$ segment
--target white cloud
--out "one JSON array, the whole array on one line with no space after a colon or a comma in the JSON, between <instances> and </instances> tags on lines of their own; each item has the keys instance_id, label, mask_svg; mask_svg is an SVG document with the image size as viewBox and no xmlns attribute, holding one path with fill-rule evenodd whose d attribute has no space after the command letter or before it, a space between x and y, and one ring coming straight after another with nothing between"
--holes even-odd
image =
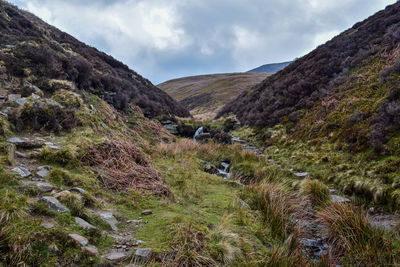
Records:
<instances>
[{"instance_id":1,"label":"white cloud","mask_svg":"<svg viewBox=\"0 0 400 267\"><path fill-rule=\"evenodd\" d=\"M303 55L359 21L390 4L396 0L234 0L76 0L9 0L34 13L46 21L87 43L114 56L156 83L176 77L202 73L244 71L266 63L290 60Z\"/></svg>"}]
</instances>

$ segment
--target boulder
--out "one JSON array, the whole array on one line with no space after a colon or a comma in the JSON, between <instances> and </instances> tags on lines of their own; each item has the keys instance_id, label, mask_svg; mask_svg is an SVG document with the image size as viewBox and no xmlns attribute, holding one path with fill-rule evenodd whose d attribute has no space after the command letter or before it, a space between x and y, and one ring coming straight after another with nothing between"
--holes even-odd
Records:
<instances>
[{"instance_id":1,"label":"boulder","mask_svg":"<svg viewBox=\"0 0 400 267\"><path fill-rule=\"evenodd\" d=\"M106 211L98 211L97 213L104 222L108 223L111 227L113 231L118 231L117 222L118 224L118 222L115 217L114 217L112 212Z\"/></svg>"},{"instance_id":2,"label":"boulder","mask_svg":"<svg viewBox=\"0 0 400 267\"><path fill-rule=\"evenodd\" d=\"M52 184L45 182L30 182L26 183L29 185L33 185L37 187L37 188L40 193L44 193L51 192L53 189L54 188Z\"/></svg>"},{"instance_id":3,"label":"boulder","mask_svg":"<svg viewBox=\"0 0 400 267\"><path fill-rule=\"evenodd\" d=\"M84 189L77 187L75 187L71 189L68 191L79 194L83 196L84 196L86 192L85 191Z\"/></svg>"},{"instance_id":4,"label":"boulder","mask_svg":"<svg viewBox=\"0 0 400 267\"><path fill-rule=\"evenodd\" d=\"M8 138L7 141L9 143L15 144L17 148L28 149L39 148L43 147L44 143L42 141L35 139L26 138L22 137L15 137L11 138Z\"/></svg>"},{"instance_id":5,"label":"boulder","mask_svg":"<svg viewBox=\"0 0 400 267\"><path fill-rule=\"evenodd\" d=\"M344 203L351 202L350 199L348 199L338 195L330 195L330 198L332 202L337 203Z\"/></svg>"},{"instance_id":6,"label":"boulder","mask_svg":"<svg viewBox=\"0 0 400 267\"><path fill-rule=\"evenodd\" d=\"M150 261L152 254L152 249L150 248L138 248L135 252L134 257L135 261L142 262L146 262Z\"/></svg>"},{"instance_id":7,"label":"boulder","mask_svg":"<svg viewBox=\"0 0 400 267\"><path fill-rule=\"evenodd\" d=\"M39 168L38 166L38 171L36 173L39 177L43 178L47 176L52 168L48 166L40 166Z\"/></svg>"},{"instance_id":8,"label":"boulder","mask_svg":"<svg viewBox=\"0 0 400 267\"><path fill-rule=\"evenodd\" d=\"M103 257L108 260L114 262L119 262L123 261L130 256L131 256L131 253L127 252L115 251L113 251L109 253L104 255Z\"/></svg>"},{"instance_id":9,"label":"boulder","mask_svg":"<svg viewBox=\"0 0 400 267\"><path fill-rule=\"evenodd\" d=\"M59 192L54 195L55 198L57 199L61 199L71 194L71 192L67 190L65 190L60 192Z\"/></svg>"},{"instance_id":10,"label":"boulder","mask_svg":"<svg viewBox=\"0 0 400 267\"><path fill-rule=\"evenodd\" d=\"M59 202L56 198L47 196L46 196L39 198L39 202L46 204L49 209L56 211L60 213L68 212L69 210Z\"/></svg>"},{"instance_id":11,"label":"boulder","mask_svg":"<svg viewBox=\"0 0 400 267\"><path fill-rule=\"evenodd\" d=\"M17 168L13 168L12 171L16 173L21 177L24 178L31 176L31 172L27 169L23 167L15 167Z\"/></svg>"},{"instance_id":12,"label":"boulder","mask_svg":"<svg viewBox=\"0 0 400 267\"><path fill-rule=\"evenodd\" d=\"M84 220L78 217L75 217L75 221L78 225L84 229L88 230L92 229L96 229L97 228Z\"/></svg>"},{"instance_id":13,"label":"boulder","mask_svg":"<svg viewBox=\"0 0 400 267\"><path fill-rule=\"evenodd\" d=\"M88 245L84 247L84 251L90 256L99 256L99 252L97 248L96 247L91 245Z\"/></svg>"},{"instance_id":14,"label":"boulder","mask_svg":"<svg viewBox=\"0 0 400 267\"><path fill-rule=\"evenodd\" d=\"M78 234L69 234L68 237L74 241L74 242L82 247L83 247L87 246L89 242L88 239Z\"/></svg>"},{"instance_id":15,"label":"boulder","mask_svg":"<svg viewBox=\"0 0 400 267\"><path fill-rule=\"evenodd\" d=\"M140 213L143 215L151 215L152 214L152 210L144 210Z\"/></svg>"}]
</instances>

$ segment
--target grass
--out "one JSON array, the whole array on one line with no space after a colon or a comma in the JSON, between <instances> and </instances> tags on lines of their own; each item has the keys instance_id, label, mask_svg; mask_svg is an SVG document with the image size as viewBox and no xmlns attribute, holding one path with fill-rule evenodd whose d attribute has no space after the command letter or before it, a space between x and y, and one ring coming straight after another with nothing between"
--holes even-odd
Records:
<instances>
[{"instance_id":1,"label":"grass","mask_svg":"<svg viewBox=\"0 0 400 267\"><path fill-rule=\"evenodd\" d=\"M310 197L314 204L318 206L322 206L326 204L330 199L330 192L328 187L320 181L316 180L315 180L306 179L301 182L299 191L300 195L302 195Z\"/></svg>"},{"instance_id":2,"label":"grass","mask_svg":"<svg viewBox=\"0 0 400 267\"><path fill-rule=\"evenodd\" d=\"M342 262L351 265L355 264L369 266L385 266L396 265L399 260L399 255L396 251L391 242L387 237L385 231L373 227L368 221L365 213L362 208L356 207L351 204L335 203L331 203L324 211L320 212L318 216L321 221L328 227L331 240L335 244L337 252L344 254Z\"/></svg>"}]
</instances>

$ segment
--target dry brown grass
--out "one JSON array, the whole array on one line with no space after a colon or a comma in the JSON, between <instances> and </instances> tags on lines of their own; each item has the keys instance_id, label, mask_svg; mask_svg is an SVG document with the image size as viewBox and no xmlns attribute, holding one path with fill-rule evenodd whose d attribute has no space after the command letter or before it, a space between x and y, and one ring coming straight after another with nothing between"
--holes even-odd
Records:
<instances>
[{"instance_id":1,"label":"dry brown grass","mask_svg":"<svg viewBox=\"0 0 400 267\"><path fill-rule=\"evenodd\" d=\"M106 175L100 175L101 181L108 189L121 191L122 190L135 189L141 191L149 191L157 195L167 196L171 197L172 193L165 184L161 175L152 165L150 160L136 145L129 141L125 140L108 140L102 143L92 146L85 157L91 165L103 171L105 171Z\"/></svg>"}]
</instances>

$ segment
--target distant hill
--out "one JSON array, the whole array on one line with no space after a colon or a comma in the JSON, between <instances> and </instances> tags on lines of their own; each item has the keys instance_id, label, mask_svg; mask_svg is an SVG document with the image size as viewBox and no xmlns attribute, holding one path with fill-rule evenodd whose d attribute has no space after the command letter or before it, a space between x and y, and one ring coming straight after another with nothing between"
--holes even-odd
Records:
<instances>
[{"instance_id":1,"label":"distant hill","mask_svg":"<svg viewBox=\"0 0 400 267\"><path fill-rule=\"evenodd\" d=\"M199 118L213 118L220 111L221 107L233 100L241 93L264 80L266 78L272 74L267 73L232 73L228 74L214 74L188 77L171 80L158 85L158 87L165 91L184 106L190 110L192 114Z\"/></svg>"},{"instance_id":2,"label":"distant hill","mask_svg":"<svg viewBox=\"0 0 400 267\"><path fill-rule=\"evenodd\" d=\"M0 67L5 69L1 72L9 78L24 79L38 86L46 92L52 92L56 90L53 85L55 80L60 81L72 82L76 87L76 91L86 91L96 94L120 110L125 110L130 102L137 104L143 111L146 116L151 117L166 114L170 114L182 116L189 116L188 111L166 94L153 85L150 81L144 78L124 64L104 53L79 41L68 34L46 23L31 13L21 10L6 2L0 0ZM5 86L0 83L0 87Z\"/></svg>"},{"instance_id":3,"label":"distant hill","mask_svg":"<svg viewBox=\"0 0 400 267\"><path fill-rule=\"evenodd\" d=\"M290 62L274 63L270 64L266 64L262 66L256 68L249 71L247 72L263 72L274 73L279 71L283 69L287 66L294 62L292 61L288 61Z\"/></svg>"},{"instance_id":4,"label":"distant hill","mask_svg":"<svg viewBox=\"0 0 400 267\"><path fill-rule=\"evenodd\" d=\"M400 89L400 2L397 2L354 26L303 57L297 60L281 71L268 78L247 92L242 93L237 99L225 106L221 114L235 113L242 123L264 127L270 127L280 123L287 125L295 135L309 139L323 136L344 141L351 147L357 149L368 147L395 153L400 135Z\"/></svg>"}]
</instances>

